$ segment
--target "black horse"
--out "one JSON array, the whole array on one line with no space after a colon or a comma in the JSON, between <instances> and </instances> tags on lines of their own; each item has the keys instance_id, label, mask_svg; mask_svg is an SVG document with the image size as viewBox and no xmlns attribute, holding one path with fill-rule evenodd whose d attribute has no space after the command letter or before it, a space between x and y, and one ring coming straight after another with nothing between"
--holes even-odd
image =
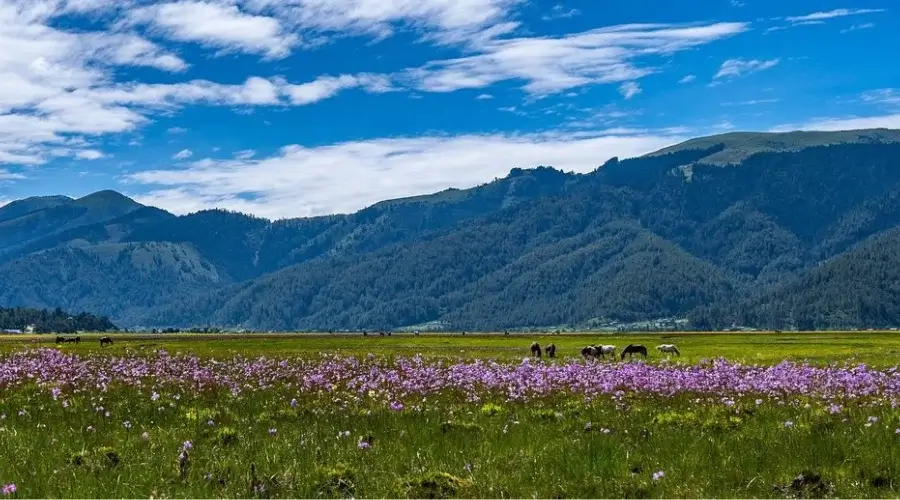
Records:
<instances>
[{"instance_id":1,"label":"black horse","mask_svg":"<svg viewBox=\"0 0 900 500\"><path fill-rule=\"evenodd\" d=\"M532 343L532 344L530 348L532 356L539 358L541 358L542 354L542 350L540 346L537 342Z\"/></svg>"},{"instance_id":2,"label":"black horse","mask_svg":"<svg viewBox=\"0 0 900 500\"><path fill-rule=\"evenodd\" d=\"M643 345L638 345L630 344L622 351L621 358L623 361L626 354L628 354L630 359L632 359L632 355L636 353L642 355L646 360L648 353L647 348Z\"/></svg>"},{"instance_id":3,"label":"black horse","mask_svg":"<svg viewBox=\"0 0 900 500\"><path fill-rule=\"evenodd\" d=\"M55 343L58 344L67 342L65 338L61 336L57 336L56 339Z\"/></svg>"},{"instance_id":4,"label":"black horse","mask_svg":"<svg viewBox=\"0 0 900 500\"><path fill-rule=\"evenodd\" d=\"M113 343L113 342L111 338L107 336L103 337L99 339L101 347L105 345L110 345L110 347Z\"/></svg>"},{"instance_id":5,"label":"black horse","mask_svg":"<svg viewBox=\"0 0 900 500\"><path fill-rule=\"evenodd\" d=\"M545 349L549 358L555 358L556 348L555 344L550 343Z\"/></svg>"},{"instance_id":6,"label":"black horse","mask_svg":"<svg viewBox=\"0 0 900 500\"><path fill-rule=\"evenodd\" d=\"M582 356L586 358L595 358L599 355L599 351L597 347L593 346L588 346L584 347L581 351Z\"/></svg>"}]
</instances>

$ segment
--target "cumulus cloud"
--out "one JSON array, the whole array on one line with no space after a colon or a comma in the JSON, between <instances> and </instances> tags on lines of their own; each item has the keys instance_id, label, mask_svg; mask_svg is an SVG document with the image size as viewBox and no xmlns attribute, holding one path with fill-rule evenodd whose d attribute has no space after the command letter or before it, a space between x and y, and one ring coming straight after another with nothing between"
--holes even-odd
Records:
<instances>
[{"instance_id":1,"label":"cumulus cloud","mask_svg":"<svg viewBox=\"0 0 900 500\"><path fill-rule=\"evenodd\" d=\"M438 191L451 187L465 188L503 176L513 167L527 168L542 165L551 165L566 171L589 172L613 156L630 157L650 152L684 140L682 135L663 132L638 135L620 134L611 135L586 132L581 134L477 135L383 139L334 144L318 147L286 146L276 155L264 158L202 159L183 168L175 167L131 174L125 178L126 182L139 184L150 193L135 196L139 201L179 213L185 213L211 207L229 208L272 218L278 218L352 212L381 200Z\"/></svg>"},{"instance_id":2,"label":"cumulus cloud","mask_svg":"<svg viewBox=\"0 0 900 500\"><path fill-rule=\"evenodd\" d=\"M679 83L683 84L690 83L696 80L696 76L692 74L691 75L687 75L680 79Z\"/></svg>"},{"instance_id":3,"label":"cumulus cloud","mask_svg":"<svg viewBox=\"0 0 900 500\"><path fill-rule=\"evenodd\" d=\"M779 64L780 59L776 58L771 60L756 60L730 59L723 62L718 72L715 74L714 79L727 78L734 78L761 71L772 68Z\"/></svg>"},{"instance_id":4,"label":"cumulus cloud","mask_svg":"<svg viewBox=\"0 0 900 500\"><path fill-rule=\"evenodd\" d=\"M197 42L208 46L220 48L223 53L236 50L253 54L261 54L269 58L283 58L289 54L293 46L300 42L299 36L291 32L276 18L243 12L237 5L229 5L210 1L190 0L181 0L176 2L153 5L135 9L130 14L126 22L148 24L156 31L176 40L188 42Z\"/></svg>"},{"instance_id":5,"label":"cumulus cloud","mask_svg":"<svg viewBox=\"0 0 900 500\"><path fill-rule=\"evenodd\" d=\"M322 76L311 82L300 84L286 84L281 87L281 91L289 96L292 103L296 105L305 105L332 97L344 90L355 88L362 88L368 92L379 93L395 90L389 76L385 75L360 74L358 75L342 75L337 77L327 76Z\"/></svg>"},{"instance_id":6,"label":"cumulus cloud","mask_svg":"<svg viewBox=\"0 0 900 500\"><path fill-rule=\"evenodd\" d=\"M74 154L77 159L86 160L95 160L103 158L107 155L99 151L95 150L88 149L86 150L80 150L75 152Z\"/></svg>"}]
</instances>

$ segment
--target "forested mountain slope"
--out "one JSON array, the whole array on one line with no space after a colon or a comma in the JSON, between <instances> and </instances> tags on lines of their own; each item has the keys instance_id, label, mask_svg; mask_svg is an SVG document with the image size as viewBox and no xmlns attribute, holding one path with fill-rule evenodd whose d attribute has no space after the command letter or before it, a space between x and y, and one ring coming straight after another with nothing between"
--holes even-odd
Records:
<instances>
[{"instance_id":1,"label":"forested mountain slope","mask_svg":"<svg viewBox=\"0 0 900 500\"><path fill-rule=\"evenodd\" d=\"M879 291L877 277L860 270L854 285L842 266L868 270L874 256L864 250L900 223L900 132L880 130L827 133L731 134L699 139L641 158L611 160L590 174L568 174L546 167L531 170L513 169L507 177L479 187L379 203L355 214L273 221L217 210L179 217L105 193L87 202L60 197L23 200L0 208L0 304L69 307L107 314L124 325L163 326L209 324L271 329L389 328L435 321L465 329L584 324L602 318L626 321L686 315L703 327L722 327L734 321L777 328L794 323L833 327L835 320L821 309L845 306L823 299L843 287L875 309L858 308L851 324L900 324L900 297ZM788 304L785 314L771 312L775 302Z\"/></svg>"}]
</instances>

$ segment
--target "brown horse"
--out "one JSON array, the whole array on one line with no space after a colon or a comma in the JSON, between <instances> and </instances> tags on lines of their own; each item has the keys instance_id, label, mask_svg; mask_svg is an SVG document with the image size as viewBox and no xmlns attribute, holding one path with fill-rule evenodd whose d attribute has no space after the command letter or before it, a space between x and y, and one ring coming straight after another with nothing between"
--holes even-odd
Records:
<instances>
[{"instance_id":1,"label":"brown horse","mask_svg":"<svg viewBox=\"0 0 900 500\"><path fill-rule=\"evenodd\" d=\"M102 336L99 340L101 347L105 345L110 345L110 347L113 343L113 342L111 338L107 336L103 337Z\"/></svg>"},{"instance_id":2,"label":"brown horse","mask_svg":"<svg viewBox=\"0 0 900 500\"><path fill-rule=\"evenodd\" d=\"M543 357L542 356L542 350L540 346L537 342L533 342L530 347L532 356L539 358Z\"/></svg>"},{"instance_id":3,"label":"brown horse","mask_svg":"<svg viewBox=\"0 0 900 500\"><path fill-rule=\"evenodd\" d=\"M555 358L556 348L555 344L550 343L545 349L549 358Z\"/></svg>"},{"instance_id":4,"label":"brown horse","mask_svg":"<svg viewBox=\"0 0 900 500\"><path fill-rule=\"evenodd\" d=\"M643 345L638 345L630 344L622 351L621 358L623 361L626 354L628 354L630 359L632 359L632 355L636 353L642 355L646 360L648 353L647 348Z\"/></svg>"}]
</instances>

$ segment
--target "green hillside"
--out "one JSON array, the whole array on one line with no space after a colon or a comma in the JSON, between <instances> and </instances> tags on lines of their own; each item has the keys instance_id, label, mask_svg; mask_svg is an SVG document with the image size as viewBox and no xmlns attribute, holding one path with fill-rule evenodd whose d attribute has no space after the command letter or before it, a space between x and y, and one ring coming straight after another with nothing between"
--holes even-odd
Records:
<instances>
[{"instance_id":1,"label":"green hillside","mask_svg":"<svg viewBox=\"0 0 900 500\"><path fill-rule=\"evenodd\" d=\"M697 327L719 328L735 322L777 328L793 325L900 325L900 298L888 293L891 275L872 262L897 263L894 253L875 256L871 241L890 241L900 219L900 131L878 130L787 134L736 133L697 139L641 158L612 159L590 174L569 174L547 167L511 170L508 176L480 186L382 202L353 214L271 221L233 212L209 210L178 217L158 209L141 206L116 193L103 192L77 200L60 197L23 200L0 209L0 305L72 308L106 314L122 325L156 327L210 324L266 329L391 328L438 321L455 328L484 329L594 324L599 319L627 322L666 317L689 317ZM722 168L717 158L738 158L733 168ZM841 313L858 303L872 305ZM689 177L678 169L691 164Z\"/></svg>"}]
</instances>

